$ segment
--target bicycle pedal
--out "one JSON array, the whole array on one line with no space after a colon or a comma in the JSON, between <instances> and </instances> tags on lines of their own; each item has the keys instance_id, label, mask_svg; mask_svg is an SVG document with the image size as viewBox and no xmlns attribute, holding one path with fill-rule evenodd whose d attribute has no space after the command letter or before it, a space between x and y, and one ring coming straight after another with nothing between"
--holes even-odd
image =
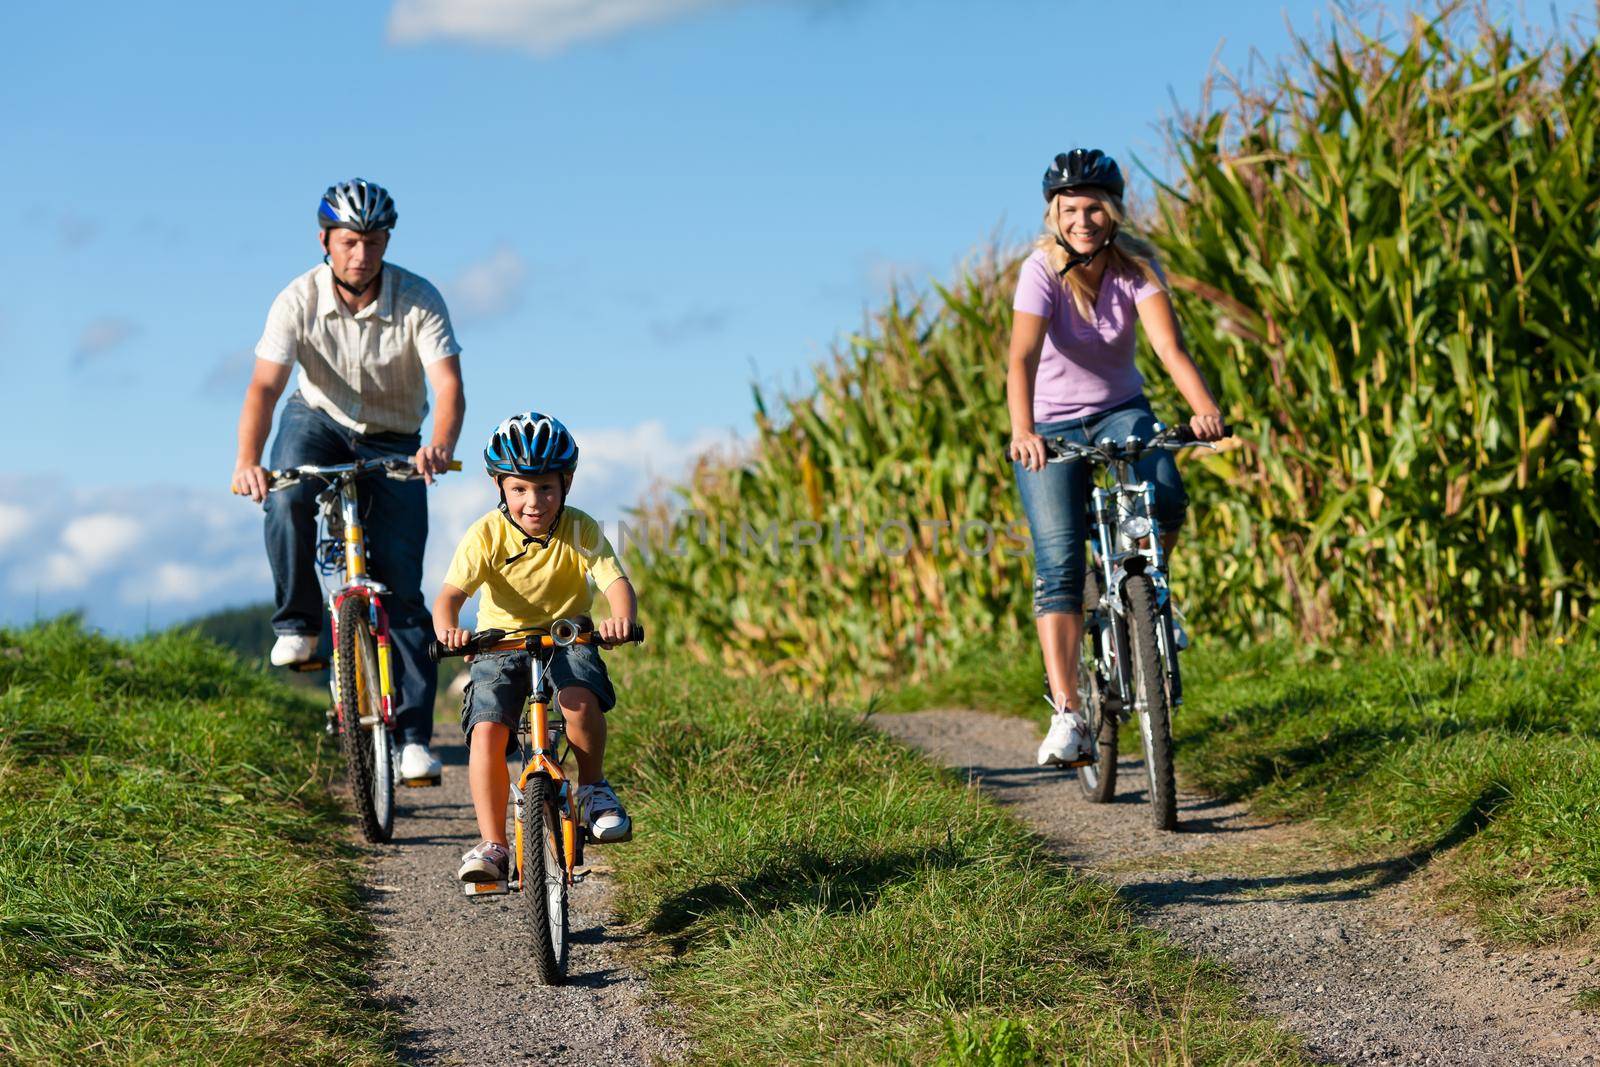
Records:
<instances>
[{"instance_id":1,"label":"bicycle pedal","mask_svg":"<svg viewBox=\"0 0 1600 1067\"><path fill-rule=\"evenodd\" d=\"M305 673L320 672L328 669L329 665L328 660L314 658L312 659L288 664L288 669L296 672Z\"/></svg>"},{"instance_id":2,"label":"bicycle pedal","mask_svg":"<svg viewBox=\"0 0 1600 1067\"><path fill-rule=\"evenodd\" d=\"M485 881L481 882L461 882L464 895L470 898L483 896L504 895L510 892L510 883L506 881Z\"/></svg>"},{"instance_id":3,"label":"bicycle pedal","mask_svg":"<svg viewBox=\"0 0 1600 1067\"><path fill-rule=\"evenodd\" d=\"M442 775L438 776L409 778L402 778L401 783L405 786L411 788L419 788L436 787L442 785Z\"/></svg>"}]
</instances>

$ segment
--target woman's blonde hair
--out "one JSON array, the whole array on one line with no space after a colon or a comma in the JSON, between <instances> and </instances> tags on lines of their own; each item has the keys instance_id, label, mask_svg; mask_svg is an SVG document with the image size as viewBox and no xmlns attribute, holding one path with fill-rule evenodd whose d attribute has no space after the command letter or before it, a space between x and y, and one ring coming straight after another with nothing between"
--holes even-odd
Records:
<instances>
[{"instance_id":1,"label":"woman's blonde hair","mask_svg":"<svg viewBox=\"0 0 1600 1067\"><path fill-rule=\"evenodd\" d=\"M1090 187L1072 191L1070 195L1091 196L1100 201L1117 230L1112 241L1101 253L1107 258L1106 273L1117 272L1145 279L1166 291L1167 287L1156 269L1156 250L1150 243L1124 230L1125 212L1121 199L1104 190ZM1089 287L1080 269L1061 274L1072 254L1060 242L1056 197L1047 202L1044 218L1045 233L1036 240L1035 247L1043 251L1052 270L1065 284L1081 316L1087 321L1093 321L1096 293ZM1070 194L1064 191L1057 196Z\"/></svg>"}]
</instances>

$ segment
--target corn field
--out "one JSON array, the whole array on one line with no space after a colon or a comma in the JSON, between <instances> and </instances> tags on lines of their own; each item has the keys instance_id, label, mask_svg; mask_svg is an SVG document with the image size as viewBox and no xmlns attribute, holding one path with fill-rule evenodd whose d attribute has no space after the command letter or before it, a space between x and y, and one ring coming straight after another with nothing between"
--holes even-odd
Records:
<instances>
[{"instance_id":1,"label":"corn field","mask_svg":"<svg viewBox=\"0 0 1600 1067\"><path fill-rule=\"evenodd\" d=\"M1510 31L1451 9L1380 38L1347 26L1324 46L1301 42L1297 60L1263 87L1239 88L1170 127L1180 178L1160 187L1145 231L1161 250L1189 347L1238 431L1237 447L1183 463L1192 519L1176 564L1177 594L1203 633L1240 641L1286 631L1311 639L1509 646L1583 624L1600 588L1600 514L1595 450L1600 433L1600 115L1600 55L1569 35L1519 42ZM1032 562L1015 536L1022 515L1007 461L1004 377L1017 256L992 255L921 300L892 293L866 330L843 341L809 397L756 400L758 437L746 455L707 458L680 492L677 549L634 561L651 616L705 658L815 681L836 670L870 682L942 666L961 644L1030 624ZM1140 350L1157 415L1186 415L1161 367Z\"/></svg>"}]
</instances>

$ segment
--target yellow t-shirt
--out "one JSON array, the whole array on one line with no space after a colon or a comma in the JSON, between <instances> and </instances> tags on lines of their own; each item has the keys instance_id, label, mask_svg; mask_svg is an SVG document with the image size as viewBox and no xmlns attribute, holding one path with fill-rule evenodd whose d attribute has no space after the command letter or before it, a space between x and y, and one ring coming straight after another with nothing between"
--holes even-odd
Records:
<instances>
[{"instance_id":1,"label":"yellow t-shirt","mask_svg":"<svg viewBox=\"0 0 1600 1067\"><path fill-rule=\"evenodd\" d=\"M588 578L601 590L626 575L599 523L587 514L569 506L564 508L546 544L529 537L496 507L472 525L457 546L444 581L470 595L482 589L476 624L478 629L536 627L589 611L592 601Z\"/></svg>"}]
</instances>

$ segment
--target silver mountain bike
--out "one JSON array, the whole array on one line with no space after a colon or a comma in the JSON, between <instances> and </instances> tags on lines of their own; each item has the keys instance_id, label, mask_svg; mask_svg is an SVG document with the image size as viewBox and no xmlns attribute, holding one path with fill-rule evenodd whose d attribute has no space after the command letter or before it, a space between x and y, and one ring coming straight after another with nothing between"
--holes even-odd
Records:
<instances>
[{"instance_id":1,"label":"silver mountain bike","mask_svg":"<svg viewBox=\"0 0 1600 1067\"><path fill-rule=\"evenodd\" d=\"M1087 462L1108 475L1090 493L1091 525L1083 599L1085 628L1078 666L1079 694L1090 737L1090 762L1078 769L1079 783L1089 801L1105 804L1115 795L1119 726L1133 717L1139 724L1154 826L1167 831L1177 828L1177 802L1170 715L1182 702L1182 687L1165 554L1154 522L1155 486L1136 478L1134 463L1153 451L1212 446L1196 439L1187 425L1164 428L1158 423L1156 433L1147 441L1132 435L1120 443L1106 438L1092 446L1046 437L1047 462Z\"/></svg>"}]
</instances>

